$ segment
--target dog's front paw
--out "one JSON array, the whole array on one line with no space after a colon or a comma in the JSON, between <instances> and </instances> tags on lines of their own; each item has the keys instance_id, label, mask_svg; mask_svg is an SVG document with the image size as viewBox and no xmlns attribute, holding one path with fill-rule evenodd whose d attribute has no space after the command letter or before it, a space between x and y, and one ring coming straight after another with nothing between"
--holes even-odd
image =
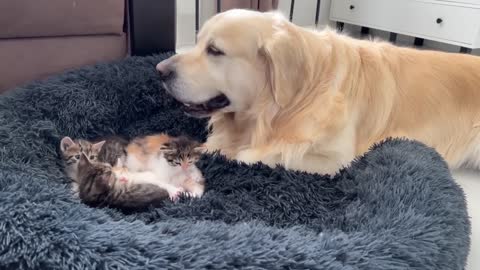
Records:
<instances>
[{"instance_id":1,"label":"dog's front paw","mask_svg":"<svg viewBox=\"0 0 480 270\"><path fill-rule=\"evenodd\" d=\"M248 149L246 150L241 151L236 155L235 159L238 161L243 162L247 164L252 164L261 161L261 159L257 150Z\"/></svg>"}]
</instances>

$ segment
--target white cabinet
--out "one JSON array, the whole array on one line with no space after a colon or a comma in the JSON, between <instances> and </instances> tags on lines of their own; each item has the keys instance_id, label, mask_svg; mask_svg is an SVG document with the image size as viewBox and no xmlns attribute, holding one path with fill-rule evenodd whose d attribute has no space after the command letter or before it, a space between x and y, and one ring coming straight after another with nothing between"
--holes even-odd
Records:
<instances>
[{"instance_id":1,"label":"white cabinet","mask_svg":"<svg viewBox=\"0 0 480 270\"><path fill-rule=\"evenodd\" d=\"M331 4L330 16L331 20L364 26L401 34L443 42L470 48L480 48L480 0L385 0L333 0Z\"/></svg>"}]
</instances>

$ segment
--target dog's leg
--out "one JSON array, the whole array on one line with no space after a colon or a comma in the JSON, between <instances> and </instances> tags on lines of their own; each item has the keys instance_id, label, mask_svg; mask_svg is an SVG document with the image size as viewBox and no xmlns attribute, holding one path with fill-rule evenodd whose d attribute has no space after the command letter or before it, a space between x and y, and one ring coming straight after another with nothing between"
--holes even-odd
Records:
<instances>
[{"instance_id":1,"label":"dog's leg","mask_svg":"<svg viewBox=\"0 0 480 270\"><path fill-rule=\"evenodd\" d=\"M265 156L265 152L261 151L262 150L250 148L239 152L236 156L235 159L241 162L243 162L247 164L251 164L256 163L261 161L262 162L268 164L265 159L264 156Z\"/></svg>"},{"instance_id":2,"label":"dog's leg","mask_svg":"<svg viewBox=\"0 0 480 270\"><path fill-rule=\"evenodd\" d=\"M301 169L310 172L314 172L322 174L328 174L332 175L338 172L342 168L349 165L352 160L353 160L353 156L346 158L348 157L339 158L341 157L331 157L333 156L328 157L317 155L308 154L301 160L302 164L297 164L301 166ZM291 167L296 167L296 164L292 164Z\"/></svg>"},{"instance_id":3,"label":"dog's leg","mask_svg":"<svg viewBox=\"0 0 480 270\"><path fill-rule=\"evenodd\" d=\"M327 157L319 155L307 154L298 160L290 160L287 165L281 159L281 154L276 155L271 153L267 154L256 149L248 149L242 151L236 156L236 160L250 164L261 162L271 167L275 167L277 165L281 165L288 169L292 169L325 174L333 174L343 167L349 165L354 156L342 157L344 158L336 157Z\"/></svg>"}]
</instances>

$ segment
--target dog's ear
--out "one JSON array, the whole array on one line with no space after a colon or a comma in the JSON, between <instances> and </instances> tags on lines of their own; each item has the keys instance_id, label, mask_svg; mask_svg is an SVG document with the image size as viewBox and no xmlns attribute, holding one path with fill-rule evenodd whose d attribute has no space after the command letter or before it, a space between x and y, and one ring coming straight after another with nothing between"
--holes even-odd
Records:
<instances>
[{"instance_id":1,"label":"dog's ear","mask_svg":"<svg viewBox=\"0 0 480 270\"><path fill-rule=\"evenodd\" d=\"M308 75L306 73L306 57L304 41L298 29L292 24L285 20L278 20L274 26L274 32L272 36L267 38L260 50L266 62L267 72L267 80L275 102L281 107L285 107L294 98L296 93L301 89L304 82L303 78Z\"/></svg>"}]
</instances>

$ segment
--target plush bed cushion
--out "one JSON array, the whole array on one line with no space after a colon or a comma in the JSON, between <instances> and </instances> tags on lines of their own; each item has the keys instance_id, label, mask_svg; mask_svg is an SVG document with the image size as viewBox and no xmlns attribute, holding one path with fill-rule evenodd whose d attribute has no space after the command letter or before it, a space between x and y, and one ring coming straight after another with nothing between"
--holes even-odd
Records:
<instances>
[{"instance_id":1,"label":"plush bed cushion","mask_svg":"<svg viewBox=\"0 0 480 270\"><path fill-rule=\"evenodd\" d=\"M173 135L188 134L198 139L206 139L206 121L185 117L178 104L164 93L154 67L164 56L131 58L121 62L82 69L19 89L0 98L0 269L313 269L364 270L381 269L456 270L464 269L469 247L470 226L463 191L453 180L445 162L434 150L416 142L392 140L381 143L334 177L289 171L279 167L273 169L261 164L250 166L226 160L219 155L205 155L198 164L206 179L206 194L200 199L183 198L178 203L166 202L164 207L128 214L112 209L89 208L72 195L68 179L63 173L58 154L59 141L64 136L91 138L114 133L130 137L158 132L167 132Z\"/></svg>"}]
</instances>

